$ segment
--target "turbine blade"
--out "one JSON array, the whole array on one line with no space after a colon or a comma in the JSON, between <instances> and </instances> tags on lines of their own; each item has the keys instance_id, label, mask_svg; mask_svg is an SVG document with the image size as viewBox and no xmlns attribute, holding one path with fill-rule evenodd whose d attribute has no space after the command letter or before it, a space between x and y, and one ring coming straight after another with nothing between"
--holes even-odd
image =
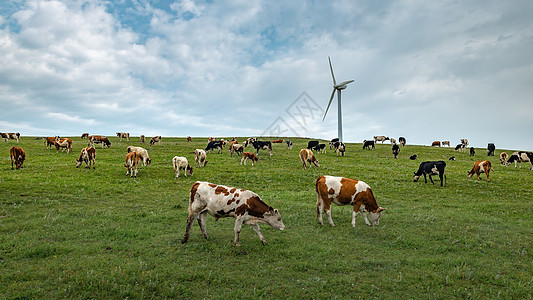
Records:
<instances>
[{"instance_id":1,"label":"turbine blade","mask_svg":"<svg viewBox=\"0 0 533 300\"><path fill-rule=\"evenodd\" d=\"M350 81L345 81L335 86L336 87L344 86L350 83L354 82L354 80L348 80Z\"/></svg>"},{"instance_id":2,"label":"turbine blade","mask_svg":"<svg viewBox=\"0 0 533 300\"><path fill-rule=\"evenodd\" d=\"M336 82L332 66L331 61L329 56L328 55L329 64L333 80L334 86L336 85Z\"/></svg>"},{"instance_id":3,"label":"turbine blade","mask_svg":"<svg viewBox=\"0 0 533 300\"><path fill-rule=\"evenodd\" d=\"M332 102L336 89L333 89L330 99L328 103L328 104L327 108L323 117L323 122L324 120L326 115L329 109L330 105Z\"/></svg>"}]
</instances>

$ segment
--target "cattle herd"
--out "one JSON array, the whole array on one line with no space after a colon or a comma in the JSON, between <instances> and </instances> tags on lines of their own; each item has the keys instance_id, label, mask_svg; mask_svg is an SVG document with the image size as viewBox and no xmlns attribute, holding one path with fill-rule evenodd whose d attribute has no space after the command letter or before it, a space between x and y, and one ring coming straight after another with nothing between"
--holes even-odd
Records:
<instances>
[{"instance_id":1,"label":"cattle herd","mask_svg":"<svg viewBox=\"0 0 533 300\"><path fill-rule=\"evenodd\" d=\"M206 182L196 181L190 191L186 231L181 243L187 242L192 224L196 219L204 237L207 238L206 225L206 215L210 214L215 219L226 217L235 217L235 245L240 245L239 234L243 224L250 225L258 235L263 245L267 241L261 233L258 223L264 223L282 231L285 227L278 210L266 205L257 194L251 191ZM323 225L322 213L325 212L329 225L335 226L331 217L331 203L353 206L352 224L355 228L355 217L361 212L366 225L379 226L379 219L384 208L378 206L370 186L362 181L342 177L320 176L314 181L317 198L316 209L318 222ZM230 141L209 138L205 149L196 149L194 153L194 165L200 168L207 165L207 153L222 152L226 145L231 156L235 153L242 156L240 164L244 166L249 159L253 165L258 162L259 150L266 150L273 157L272 144L282 144L284 140L260 141L256 138L248 138L240 145L235 137ZM80 155L76 160L76 168L85 163L85 167L95 169L95 144L101 144L102 148L111 147L111 143L107 137L99 135L91 135L84 133L80 139L88 139L88 145L81 150ZM125 160L126 175L137 177L139 164L146 166L152 162L146 149L142 147L127 146ZM446 161L422 161L414 175L415 183L422 175L427 184L427 177L433 182L432 176L438 176L443 187L446 180ZM310 140L304 149L299 150L299 157L305 170L310 166L321 167L314 153L325 153L328 146L316 140ZM399 158L400 148L406 145L405 137L398 137L399 145L395 139L384 136L374 136L373 140L363 140L363 150L374 150L377 142L391 141L393 158ZM514 162L515 168L523 162L529 162L533 172L533 153L518 151L509 155L503 151L500 155L500 164L507 166ZM57 151L72 152L72 139L56 137L44 137L46 149L50 149L53 145ZM175 178L178 179L182 170L185 177L193 175L193 168L185 157L175 156L172 161ZM475 174L479 181L481 173L485 173L488 182L490 173L493 169L490 160L476 161L468 175L468 179ZM25 152L21 147L14 146L10 148L11 168L22 169L26 156ZM332 139L329 143L329 149L335 151L337 157L345 155L346 145L338 139ZM6 143L11 139L20 141L20 133L0 133ZM461 143L455 147L455 151L465 151L468 145L468 139L461 139ZM487 156L493 156L496 148L492 142L487 145ZM149 145L161 144L162 137L157 136L150 138ZM451 146L449 141L433 141L431 146ZM130 133L117 132L117 137L130 141ZM292 149L293 142L286 140L287 149ZM244 152L247 146L252 146L255 152ZM416 153L408 157L413 161L419 157ZM141 135L140 142L145 144L145 136ZM470 154L475 155L474 147L470 147ZM193 141L189 135L187 142ZM455 160L454 156L448 160Z\"/></svg>"}]
</instances>

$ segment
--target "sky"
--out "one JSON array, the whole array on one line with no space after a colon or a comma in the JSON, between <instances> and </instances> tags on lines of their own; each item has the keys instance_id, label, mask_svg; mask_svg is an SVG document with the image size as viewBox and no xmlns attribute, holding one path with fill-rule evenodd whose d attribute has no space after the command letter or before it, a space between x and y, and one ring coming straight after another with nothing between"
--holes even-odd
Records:
<instances>
[{"instance_id":1,"label":"sky","mask_svg":"<svg viewBox=\"0 0 533 300\"><path fill-rule=\"evenodd\" d=\"M186 137L293 136L329 139L337 137L337 95L323 121L323 116L334 87L328 61L330 56L337 83L354 79L342 93L343 141L359 143L376 135L406 138L408 144L429 145L436 140L450 140L453 147L466 137L472 146L485 148L490 141L499 149L533 150L533 6L530 0L402 1L267 1L245 0L226 1L64 0L59 1L11 0L0 3L0 132L19 132L24 136L77 136L84 132L113 136L117 132L128 132L132 135Z\"/></svg>"}]
</instances>

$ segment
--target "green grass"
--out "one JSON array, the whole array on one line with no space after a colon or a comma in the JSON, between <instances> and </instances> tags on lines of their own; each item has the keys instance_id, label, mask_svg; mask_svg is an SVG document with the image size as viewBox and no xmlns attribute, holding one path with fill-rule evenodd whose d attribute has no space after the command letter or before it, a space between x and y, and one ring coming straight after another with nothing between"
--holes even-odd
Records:
<instances>
[{"instance_id":1,"label":"green grass","mask_svg":"<svg viewBox=\"0 0 533 300\"><path fill-rule=\"evenodd\" d=\"M230 157L226 149L222 154L209 154L207 168L194 168L194 177L174 179L171 160L175 155L186 156L192 164L194 148L205 148L207 138L194 138L190 144L183 138L163 138L163 145L146 146L153 161L150 167L141 167L137 179L125 176L124 160L127 145L140 145L136 137L129 143L113 137L111 149L96 148L96 170L75 167L75 160L87 141L73 136L73 153L69 154L46 149L42 140L24 136L18 145L26 150L26 161L22 170L11 170L8 149L17 143L0 141L0 298L96 298L101 299L138 298L436 298L531 299L533 287L532 226L533 172L529 171L529 164L521 169L501 166L497 156L490 158L495 170L489 182L466 178L474 161L487 159L484 149L477 149L476 158L450 149L408 145L401 150L399 159L393 160L390 144L378 145L375 151L362 151L362 144L348 144L346 157L335 157L335 153L317 154L321 167L303 170L297 153L308 141L295 139L294 149L288 150L285 145L275 144L273 158L262 150L257 165L239 166L239 156ZM242 247L233 246L233 219L207 220L209 238L205 240L195 222L188 244L180 244L186 223L189 189L197 179L251 190L259 194L267 204L279 209L286 227L285 231L275 230L264 224L260 227L269 244L263 246L251 228L245 225L240 236ZM314 181L319 175L336 175L363 180L371 186L380 206L387 208L378 227L367 227L360 216L354 229L351 225L351 208L334 206L331 213L337 227L320 226L316 219ZM437 177L435 184L413 181L413 174L422 160L441 160L447 161L447 184L442 188ZM417 162L409 160L408 155L419 154ZM454 154L458 161L446 160Z\"/></svg>"}]
</instances>

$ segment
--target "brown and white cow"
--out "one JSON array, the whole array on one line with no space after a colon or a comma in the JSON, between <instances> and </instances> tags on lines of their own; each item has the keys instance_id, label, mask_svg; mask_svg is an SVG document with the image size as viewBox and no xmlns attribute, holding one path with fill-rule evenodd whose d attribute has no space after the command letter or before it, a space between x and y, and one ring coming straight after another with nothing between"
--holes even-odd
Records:
<instances>
[{"instance_id":1,"label":"brown and white cow","mask_svg":"<svg viewBox=\"0 0 533 300\"><path fill-rule=\"evenodd\" d=\"M130 139L130 134L126 132L118 132L116 133L117 137L120 137L120 141L122 142L123 138L126 138L128 142Z\"/></svg>"},{"instance_id":2,"label":"brown and white cow","mask_svg":"<svg viewBox=\"0 0 533 300\"><path fill-rule=\"evenodd\" d=\"M307 164L308 162L311 167L311 164L313 164L317 167L320 167L319 162L316 158L313 153L310 149L301 149L299 153L300 160L302 161L303 167L305 169L307 168Z\"/></svg>"},{"instance_id":3,"label":"brown and white cow","mask_svg":"<svg viewBox=\"0 0 533 300\"><path fill-rule=\"evenodd\" d=\"M433 141L431 146L433 147L434 146L441 147L441 142L439 141Z\"/></svg>"},{"instance_id":4,"label":"brown and white cow","mask_svg":"<svg viewBox=\"0 0 533 300\"><path fill-rule=\"evenodd\" d=\"M466 147L470 144L469 143L468 139L462 138L464 139L460 139L462 146L463 144L465 148Z\"/></svg>"},{"instance_id":5,"label":"brown and white cow","mask_svg":"<svg viewBox=\"0 0 533 300\"><path fill-rule=\"evenodd\" d=\"M101 144L103 149L105 145L105 147L109 148L111 145L111 143L107 137L99 135L92 135L88 137L89 141L88 146L90 146L94 147L94 144Z\"/></svg>"},{"instance_id":6,"label":"brown and white cow","mask_svg":"<svg viewBox=\"0 0 533 300\"><path fill-rule=\"evenodd\" d=\"M16 132L18 133L0 133L0 134L6 143L8 140L9 139L13 139L17 141L17 143L19 143L20 137L20 133Z\"/></svg>"},{"instance_id":7,"label":"brown and white cow","mask_svg":"<svg viewBox=\"0 0 533 300\"><path fill-rule=\"evenodd\" d=\"M23 168L23 163L25 159L25 152L22 148L15 146L14 146L10 149L10 153L11 165L12 165L11 169L13 170L15 164L16 169Z\"/></svg>"},{"instance_id":8,"label":"brown and white cow","mask_svg":"<svg viewBox=\"0 0 533 300\"><path fill-rule=\"evenodd\" d=\"M239 164L243 165L243 162L245 166L248 159L250 159L252 163L252 166L254 166L254 163L258 161L258 158L256 154L251 152L243 152L242 154L241 163Z\"/></svg>"},{"instance_id":9,"label":"brown and white cow","mask_svg":"<svg viewBox=\"0 0 533 300\"><path fill-rule=\"evenodd\" d=\"M442 141L442 145L443 147L446 146L450 147L450 141L448 140L444 141Z\"/></svg>"},{"instance_id":10,"label":"brown and white cow","mask_svg":"<svg viewBox=\"0 0 533 300\"><path fill-rule=\"evenodd\" d=\"M172 160L172 162L175 174L175 178L178 179L181 170L184 170L184 174L186 178L188 174L189 175L192 176L193 174L193 168L189 165L188 161L185 157L181 157L175 156Z\"/></svg>"},{"instance_id":11,"label":"brown and white cow","mask_svg":"<svg viewBox=\"0 0 533 300\"><path fill-rule=\"evenodd\" d=\"M88 138L89 137L89 133L84 133L81 135L81 139Z\"/></svg>"},{"instance_id":12,"label":"brown and white cow","mask_svg":"<svg viewBox=\"0 0 533 300\"><path fill-rule=\"evenodd\" d=\"M149 157L148 151L145 149L141 147L132 146L128 146L127 149L127 153L133 152L137 152L138 157L139 155L143 165L144 166L150 165L152 160Z\"/></svg>"},{"instance_id":13,"label":"brown and white cow","mask_svg":"<svg viewBox=\"0 0 533 300\"><path fill-rule=\"evenodd\" d=\"M55 146L55 142L60 140L59 136L55 136L57 137L47 137L45 138L45 142L47 149L49 149L53 146Z\"/></svg>"},{"instance_id":14,"label":"brown and white cow","mask_svg":"<svg viewBox=\"0 0 533 300\"><path fill-rule=\"evenodd\" d=\"M505 164L506 163L508 158L508 154L506 152L502 152L501 154L500 152L500 160L501 164Z\"/></svg>"},{"instance_id":15,"label":"brown and white cow","mask_svg":"<svg viewBox=\"0 0 533 300\"><path fill-rule=\"evenodd\" d=\"M206 219L208 212L216 221L220 218L231 217L235 218L234 232L235 234L234 242L235 246L240 246L239 236L243 224L251 226L258 235L263 245L267 243L260 230L259 223L267 224L276 229L284 230L285 226L282 221L279 211L266 204L257 194L252 191L208 183L199 181L194 183L191 189L188 210L188 215L185 233L181 243L186 243L189 237L191 228L194 221L197 220L204 237L207 239L206 224Z\"/></svg>"},{"instance_id":16,"label":"brown and white cow","mask_svg":"<svg viewBox=\"0 0 533 300\"><path fill-rule=\"evenodd\" d=\"M206 151L202 149L195 149L195 164L197 164L199 168L200 167L205 167L208 161L207 162L206 155Z\"/></svg>"},{"instance_id":17,"label":"brown and white cow","mask_svg":"<svg viewBox=\"0 0 533 300\"><path fill-rule=\"evenodd\" d=\"M81 150L80 156L76 161L76 168L78 168L84 161L86 165L86 168L90 169L91 165L91 163L94 170L95 168L95 148L93 147L86 147Z\"/></svg>"},{"instance_id":18,"label":"brown and white cow","mask_svg":"<svg viewBox=\"0 0 533 300\"><path fill-rule=\"evenodd\" d=\"M468 178L470 178L475 174L477 175L477 179L480 180L480 175L481 173L485 173L487 178L487 182L489 182L489 175L490 171L495 171L492 167L491 162L487 160L488 161L479 161L475 162L473 167L471 171L468 172Z\"/></svg>"},{"instance_id":19,"label":"brown and white cow","mask_svg":"<svg viewBox=\"0 0 533 300\"><path fill-rule=\"evenodd\" d=\"M190 136L187 137L187 142L191 142L192 141L192 137Z\"/></svg>"},{"instance_id":20,"label":"brown and white cow","mask_svg":"<svg viewBox=\"0 0 533 300\"><path fill-rule=\"evenodd\" d=\"M160 136L155 136L153 137L152 137L149 143L150 146L154 145L155 143L159 143L157 144L161 145L162 137Z\"/></svg>"},{"instance_id":21,"label":"brown and white cow","mask_svg":"<svg viewBox=\"0 0 533 300\"><path fill-rule=\"evenodd\" d=\"M140 143L145 144L145 136L144 135L140 135Z\"/></svg>"},{"instance_id":22,"label":"brown and white cow","mask_svg":"<svg viewBox=\"0 0 533 300\"><path fill-rule=\"evenodd\" d=\"M232 142L231 142L228 151L229 149L230 157L235 151L238 155L239 154L243 155L242 154L244 150L244 146L240 144Z\"/></svg>"},{"instance_id":23,"label":"brown and white cow","mask_svg":"<svg viewBox=\"0 0 533 300\"><path fill-rule=\"evenodd\" d=\"M136 177L138 173L137 168L140 160L140 156L135 152L129 152L131 153L127 153L125 160L126 162L125 167L127 168L126 177L129 173L131 177Z\"/></svg>"},{"instance_id":24,"label":"brown and white cow","mask_svg":"<svg viewBox=\"0 0 533 300\"><path fill-rule=\"evenodd\" d=\"M521 168L521 163L524 162L530 162L531 166L531 170L533 170L533 161L531 161L530 156L527 152L519 151L515 151L517 152L513 152L509 159L505 162L505 166L509 166L511 164L510 163L514 162L516 168L518 162L518 167Z\"/></svg>"},{"instance_id":25,"label":"brown and white cow","mask_svg":"<svg viewBox=\"0 0 533 300\"><path fill-rule=\"evenodd\" d=\"M376 142L381 141L383 145L384 141L389 140L389 137L383 136L374 136L374 141Z\"/></svg>"},{"instance_id":26,"label":"brown and white cow","mask_svg":"<svg viewBox=\"0 0 533 300\"><path fill-rule=\"evenodd\" d=\"M63 139L57 140L54 143L56 149L56 153L58 153L60 147L63 152L65 148L68 154L72 149L72 140L71 140L68 138L61 138Z\"/></svg>"},{"instance_id":27,"label":"brown and white cow","mask_svg":"<svg viewBox=\"0 0 533 300\"><path fill-rule=\"evenodd\" d=\"M323 226L322 213L325 210L328 221L331 226L335 226L331 217L331 203L341 206L346 205L353 205L352 222L352 226L355 227L356 216L360 210L365 222L368 226L375 226L379 225L379 220L381 213L385 209L378 206L372 191L370 187L365 182L343 177L325 176L319 176L315 183L317 198L317 218L319 223ZM369 221L366 215L368 211L371 220Z\"/></svg>"}]
</instances>

